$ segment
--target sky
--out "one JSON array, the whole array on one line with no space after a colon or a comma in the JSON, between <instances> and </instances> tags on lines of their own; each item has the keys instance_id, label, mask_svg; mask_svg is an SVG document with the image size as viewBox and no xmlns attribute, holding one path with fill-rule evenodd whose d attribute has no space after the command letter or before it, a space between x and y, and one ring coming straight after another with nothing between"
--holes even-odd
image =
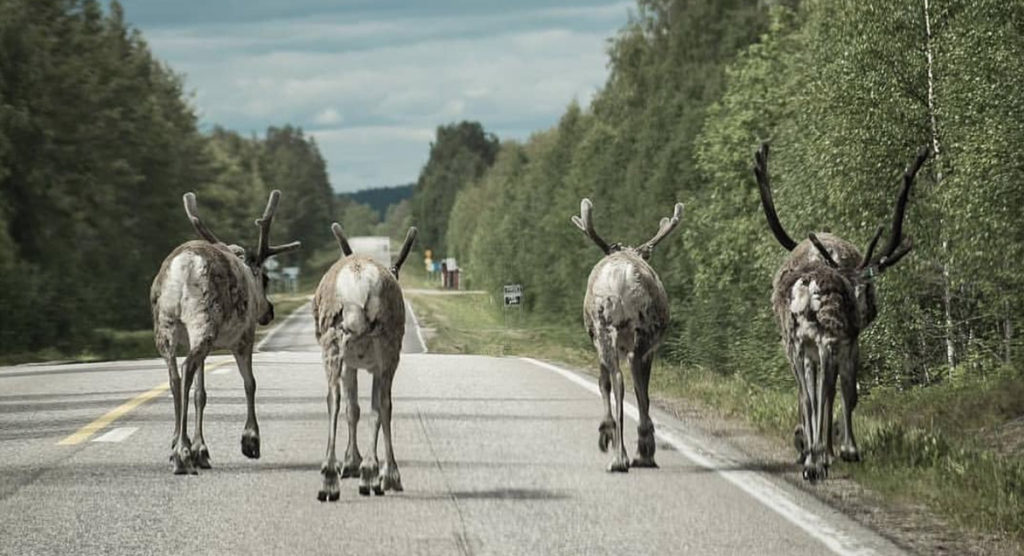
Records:
<instances>
[{"instance_id":1,"label":"sky","mask_svg":"<svg viewBox=\"0 0 1024 556\"><path fill-rule=\"evenodd\" d=\"M142 31L154 54L183 76L204 130L216 124L246 134L262 134L269 125L297 124L315 138L327 162L331 185L339 192L414 182L428 156L430 143L437 125L474 119L502 139L526 139L533 132L552 127L573 99L585 107L607 78L607 42L627 23L633 2L608 0L419 0L122 0L127 20Z\"/></svg>"}]
</instances>

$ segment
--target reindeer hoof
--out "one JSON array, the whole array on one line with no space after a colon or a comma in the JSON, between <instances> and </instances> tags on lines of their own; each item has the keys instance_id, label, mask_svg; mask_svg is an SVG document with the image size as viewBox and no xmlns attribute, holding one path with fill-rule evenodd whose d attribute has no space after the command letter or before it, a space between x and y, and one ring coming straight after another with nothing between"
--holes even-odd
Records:
<instances>
[{"instance_id":1,"label":"reindeer hoof","mask_svg":"<svg viewBox=\"0 0 1024 556\"><path fill-rule=\"evenodd\" d=\"M806 467L803 470L803 479L808 481L812 484L820 480L827 479L828 473L828 467L819 464Z\"/></svg>"},{"instance_id":2,"label":"reindeer hoof","mask_svg":"<svg viewBox=\"0 0 1024 556\"><path fill-rule=\"evenodd\" d=\"M629 468L628 460L614 460L609 464L608 469L609 472L618 473L624 473L628 472Z\"/></svg>"},{"instance_id":3,"label":"reindeer hoof","mask_svg":"<svg viewBox=\"0 0 1024 556\"><path fill-rule=\"evenodd\" d=\"M373 493L378 496L382 496L385 494L385 490L382 486L382 485L379 484L372 487Z\"/></svg>"},{"instance_id":4,"label":"reindeer hoof","mask_svg":"<svg viewBox=\"0 0 1024 556\"><path fill-rule=\"evenodd\" d=\"M330 501L333 502L338 500L340 496L340 492L337 490L329 490L331 491L321 489L318 493L317 497L320 502Z\"/></svg>"},{"instance_id":5,"label":"reindeer hoof","mask_svg":"<svg viewBox=\"0 0 1024 556\"><path fill-rule=\"evenodd\" d=\"M598 447L601 452L607 452L608 447L614 438L615 427L615 423L611 421L603 421L599 427L599 432Z\"/></svg>"},{"instance_id":6,"label":"reindeer hoof","mask_svg":"<svg viewBox=\"0 0 1024 556\"><path fill-rule=\"evenodd\" d=\"M335 462L332 463L326 462L321 466L321 473L323 478L322 487L318 493L317 499L321 501L337 501L340 495L340 479L339 481L340 466Z\"/></svg>"},{"instance_id":7,"label":"reindeer hoof","mask_svg":"<svg viewBox=\"0 0 1024 556\"><path fill-rule=\"evenodd\" d=\"M849 448L843 447L840 452L840 457L843 461L848 462L858 462L862 461L859 451L855 448Z\"/></svg>"},{"instance_id":8,"label":"reindeer hoof","mask_svg":"<svg viewBox=\"0 0 1024 556\"><path fill-rule=\"evenodd\" d=\"M359 493L364 496L368 496L371 489L376 491L381 488L381 480L379 476L379 466L375 463L364 462L359 468L360 478Z\"/></svg>"},{"instance_id":9,"label":"reindeer hoof","mask_svg":"<svg viewBox=\"0 0 1024 556\"><path fill-rule=\"evenodd\" d=\"M401 492L404 490L402 484L400 476L397 469L389 468L385 468L381 475L381 488L384 490L391 490L395 492Z\"/></svg>"},{"instance_id":10,"label":"reindeer hoof","mask_svg":"<svg viewBox=\"0 0 1024 556\"><path fill-rule=\"evenodd\" d=\"M241 450L242 454L251 459L260 459L260 438L257 433L250 431L243 432L241 439Z\"/></svg>"},{"instance_id":11,"label":"reindeer hoof","mask_svg":"<svg viewBox=\"0 0 1024 556\"><path fill-rule=\"evenodd\" d=\"M193 465L192 456L188 449L183 449L185 450L175 451L171 456L171 461L174 467L174 475L184 475L189 474L194 475L198 473Z\"/></svg>"},{"instance_id":12,"label":"reindeer hoof","mask_svg":"<svg viewBox=\"0 0 1024 556\"><path fill-rule=\"evenodd\" d=\"M653 458L645 457L641 456L637 456L630 463L629 467L640 468L657 468L659 467Z\"/></svg>"},{"instance_id":13,"label":"reindeer hoof","mask_svg":"<svg viewBox=\"0 0 1024 556\"><path fill-rule=\"evenodd\" d=\"M202 469L211 469L211 459L207 447L204 445L199 447L194 447L192 451L192 460L195 466Z\"/></svg>"},{"instance_id":14,"label":"reindeer hoof","mask_svg":"<svg viewBox=\"0 0 1024 556\"><path fill-rule=\"evenodd\" d=\"M359 462L351 465L346 465L342 467L341 472L341 478L353 478L359 476Z\"/></svg>"},{"instance_id":15,"label":"reindeer hoof","mask_svg":"<svg viewBox=\"0 0 1024 556\"><path fill-rule=\"evenodd\" d=\"M336 488L327 490L321 489L318 493L317 499L322 502L329 501L333 502L338 500L340 496L340 492Z\"/></svg>"}]
</instances>

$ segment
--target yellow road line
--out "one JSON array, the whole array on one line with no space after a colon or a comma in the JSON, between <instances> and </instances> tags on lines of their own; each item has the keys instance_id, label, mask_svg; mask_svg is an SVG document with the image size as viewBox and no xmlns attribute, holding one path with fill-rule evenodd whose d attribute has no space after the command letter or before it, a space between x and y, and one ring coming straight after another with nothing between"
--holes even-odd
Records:
<instances>
[{"instance_id":1,"label":"yellow road line","mask_svg":"<svg viewBox=\"0 0 1024 556\"><path fill-rule=\"evenodd\" d=\"M92 436L112 423L141 405L169 390L169 384L164 383L149 390L124 403L91 422L57 443L59 445L76 445L87 441ZM207 372L231 363L230 359L205 368Z\"/></svg>"}]
</instances>

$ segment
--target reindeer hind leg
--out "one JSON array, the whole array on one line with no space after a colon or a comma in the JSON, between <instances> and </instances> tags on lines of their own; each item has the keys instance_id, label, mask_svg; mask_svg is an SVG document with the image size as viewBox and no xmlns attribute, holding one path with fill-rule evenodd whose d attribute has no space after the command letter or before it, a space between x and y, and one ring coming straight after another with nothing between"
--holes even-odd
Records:
<instances>
[{"instance_id":1,"label":"reindeer hind leg","mask_svg":"<svg viewBox=\"0 0 1024 556\"><path fill-rule=\"evenodd\" d=\"M196 386L194 394L194 400L196 415L195 428L193 442L191 449L194 464L201 469L211 469L209 450L205 443L203 428L203 419L207 397L205 386L205 367L204 362L201 362L195 376Z\"/></svg>"},{"instance_id":2,"label":"reindeer hind leg","mask_svg":"<svg viewBox=\"0 0 1024 556\"><path fill-rule=\"evenodd\" d=\"M654 459L656 447L654 434L655 428L649 414L649 384L653 355L653 351L649 351L643 346L638 346L631 360L631 369L639 413L637 456L631 462L631 467L641 467L654 468L658 467Z\"/></svg>"},{"instance_id":3,"label":"reindeer hind leg","mask_svg":"<svg viewBox=\"0 0 1024 556\"><path fill-rule=\"evenodd\" d=\"M339 380L342 372L342 358L336 342L332 342L329 346L324 348L324 362L328 388L327 401L329 420L328 442L324 461L321 466L322 484L317 496L319 501L337 501L340 496L340 479L342 475L341 466L337 460L335 447L336 443L337 423L340 407L341 396Z\"/></svg>"},{"instance_id":4,"label":"reindeer hind leg","mask_svg":"<svg viewBox=\"0 0 1024 556\"><path fill-rule=\"evenodd\" d=\"M623 376L619 364L619 356L616 341L617 334L615 329L609 326L603 326L599 336L600 346L599 350L602 363L602 367L607 367L609 371L609 381L615 397L615 412L613 416L613 433L612 444L616 454L608 466L608 472L628 472L629 460L624 445L623 425L624 410L623 412L624 390Z\"/></svg>"},{"instance_id":5,"label":"reindeer hind leg","mask_svg":"<svg viewBox=\"0 0 1024 556\"><path fill-rule=\"evenodd\" d=\"M384 464L380 471L382 491L391 490L395 492L400 492L404 490L400 474L394 454L392 440L392 389L394 373L397 367L397 360L389 368L384 370L381 388L381 405L380 409L381 421L384 443Z\"/></svg>"},{"instance_id":6,"label":"reindeer hind leg","mask_svg":"<svg viewBox=\"0 0 1024 556\"><path fill-rule=\"evenodd\" d=\"M202 370L204 361L212 346L212 339L206 338L197 338L197 342L191 340L198 335L189 334L191 347L189 353L184 362L184 375L181 382L179 406L181 411L178 420L179 433L176 447L172 453L171 460L174 466L174 474L196 474L191 449L191 445L187 433L187 420L189 392L196 374Z\"/></svg>"},{"instance_id":7,"label":"reindeer hind leg","mask_svg":"<svg viewBox=\"0 0 1024 556\"><path fill-rule=\"evenodd\" d=\"M855 439L852 420L852 414L858 402L857 381L857 376L859 365L859 351L857 345L852 345L847 356L842 362L840 368L840 382L843 406L843 437L840 449L840 457L843 461L852 462L860 462L861 458Z\"/></svg>"},{"instance_id":8,"label":"reindeer hind leg","mask_svg":"<svg viewBox=\"0 0 1024 556\"><path fill-rule=\"evenodd\" d=\"M172 322L163 322L155 328L155 341L157 349L165 361L168 371L169 388L172 394L174 410L174 429L171 442L171 449L175 450L180 432L181 392L181 378L178 367L176 354L178 341L177 323Z\"/></svg>"}]
</instances>

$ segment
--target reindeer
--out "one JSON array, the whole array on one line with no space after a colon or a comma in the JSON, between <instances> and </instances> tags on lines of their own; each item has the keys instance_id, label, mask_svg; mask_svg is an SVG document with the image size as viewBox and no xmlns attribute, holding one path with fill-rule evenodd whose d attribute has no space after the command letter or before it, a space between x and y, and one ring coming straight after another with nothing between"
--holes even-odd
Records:
<instances>
[{"instance_id":1,"label":"reindeer","mask_svg":"<svg viewBox=\"0 0 1024 556\"><path fill-rule=\"evenodd\" d=\"M660 279L647 262L656 246L679 224L684 205L676 203L672 218L662 218L658 231L652 239L637 247L624 246L618 243L608 244L595 232L591 218L592 205L589 199L582 199L579 216L572 216L572 221L606 254L590 272L583 308L584 324L598 353L601 371L599 383L604 403L605 415L599 427L598 448L605 453L611 442L617 452L608 466L609 472L628 472L629 467L657 467L654 458L655 448L654 425L649 415L648 387L653 356L669 324L669 305L666 293ZM622 356L629 359L640 416L637 455L630 464L624 444L623 426L623 407L624 385L619 363ZM613 417L610 402L610 393L613 388L615 394L616 412Z\"/></svg>"},{"instance_id":2,"label":"reindeer","mask_svg":"<svg viewBox=\"0 0 1024 556\"><path fill-rule=\"evenodd\" d=\"M840 457L845 461L861 461L852 426L852 414L857 402L857 375L859 367L858 336L877 316L875 278L902 259L912 248L912 240L903 241L902 227L910 190L917 173L930 152L923 147L903 175L903 186L896 203L889 240L876 257L874 251L885 227L878 227L863 256L852 243L829 233L809 233L808 239L798 244L783 229L774 206L767 169L768 145L763 143L755 157L754 173L759 187L762 206L774 236L790 253L773 280L772 306L779 325L786 355L797 381L800 421L794 432L794 443L803 467L803 478L812 482L826 478L833 454L833 407L837 378L841 385L843 404L843 435Z\"/></svg>"},{"instance_id":3,"label":"reindeer","mask_svg":"<svg viewBox=\"0 0 1024 556\"><path fill-rule=\"evenodd\" d=\"M334 222L331 227L340 247L341 257L327 272L319 283L313 302L313 314L316 325L316 336L321 346L328 386L327 403L330 422L326 456L321 468L322 484L317 500L337 501L340 494L340 479L360 475L359 494L366 496L373 490L376 495L383 495L386 490L401 492L403 488L398 467L394 457L391 432L392 404L391 390L400 355L405 326L405 304L398 281L399 271L407 256L417 233L414 227L409 229L397 261L389 270L368 256L354 255L340 225ZM369 457L364 461L357 446L357 426L360 414L357 386L357 371L361 367L373 374L371 405L374 416ZM340 401L339 378L342 382L347 401L348 443L343 464L337 461L335 448ZM385 464L381 470L377 456L377 439L383 428Z\"/></svg>"},{"instance_id":4,"label":"reindeer","mask_svg":"<svg viewBox=\"0 0 1024 556\"><path fill-rule=\"evenodd\" d=\"M175 412L175 423L171 459L175 474L196 474L196 467L210 469L210 455L203 436L203 414L206 403L204 376L204 360L213 348L226 348L232 351L244 384L247 406L247 418L241 439L241 451L247 457L257 459L260 455L260 439L254 404L256 385L252 370L252 356L256 324L267 325L274 319L273 306L267 297L267 276L262 265L269 257L299 249L299 241L272 247L269 242L269 231L281 192L273 190L262 217L255 222L259 227L258 249L249 254L242 247L222 243L199 218L194 193L186 193L183 197L186 214L202 240L189 241L176 248L164 261L151 287L151 302L156 348L167 364ZM188 395L194 378L197 386L194 400L196 412L195 438L191 443L187 434ZM177 345L185 341L190 348L184 362L184 378L179 375L176 358Z\"/></svg>"}]
</instances>

